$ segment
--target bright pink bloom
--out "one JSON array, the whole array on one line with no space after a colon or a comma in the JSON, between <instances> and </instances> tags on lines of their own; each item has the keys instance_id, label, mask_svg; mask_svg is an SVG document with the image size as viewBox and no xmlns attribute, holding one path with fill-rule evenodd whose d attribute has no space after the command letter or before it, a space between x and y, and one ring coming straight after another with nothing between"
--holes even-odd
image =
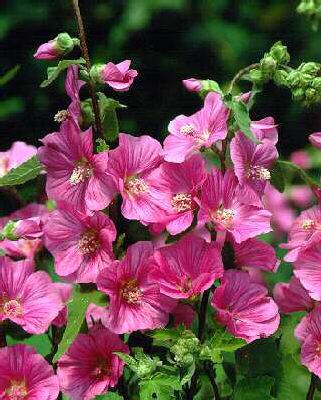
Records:
<instances>
[{"instance_id":1,"label":"bright pink bloom","mask_svg":"<svg viewBox=\"0 0 321 400\"><path fill-rule=\"evenodd\" d=\"M178 302L176 306L171 312L173 316L173 321L174 327L176 327L180 325L184 325L186 329L190 328L196 316L196 313L190 305Z\"/></svg>"},{"instance_id":2,"label":"bright pink bloom","mask_svg":"<svg viewBox=\"0 0 321 400\"><path fill-rule=\"evenodd\" d=\"M8 319L21 326L26 332L34 334L40 334L45 332L51 323L57 316L63 305L55 288L48 274L42 271L32 272L27 261L14 262L3 256L0 261L0 322Z\"/></svg>"},{"instance_id":3,"label":"bright pink bloom","mask_svg":"<svg viewBox=\"0 0 321 400\"><path fill-rule=\"evenodd\" d=\"M170 122L168 129L170 133L166 138L164 142L164 157L166 161L171 162L180 163L203 147L210 147L219 140L225 139L227 132L227 122L229 111L222 101L221 96L217 93L211 92L206 96L203 108L191 116L180 115Z\"/></svg>"},{"instance_id":4,"label":"bright pink bloom","mask_svg":"<svg viewBox=\"0 0 321 400\"><path fill-rule=\"evenodd\" d=\"M200 80L198 79L193 78L189 78L189 79L182 80L182 82L184 86L188 91L193 92L199 92L202 88L202 84Z\"/></svg>"},{"instance_id":5,"label":"bright pink bloom","mask_svg":"<svg viewBox=\"0 0 321 400\"><path fill-rule=\"evenodd\" d=\"M311 144L315 147L319 149L321 149L321 132L316 132L314 133L309 135L309 140Z\"/></svg>"},{"instance_id":6,"label":"bright pink bloom","mask_svg":"<svg viewBox=\"0 0 321 400\"><path fill-rule=\"evenodd\" d=\"M284 258L285 261L292 262L296 261L300 252L308 248L315 243L321 241L321 210L320 206L315 206L302 212L298 218L295 221L292 226L288 236L288 242L280 245L281 248L284 248L290 250Z\"/></svg>"},{"instance_id":7,"label":"bright pink bloom","mask_svg":"<svg viewBox=\"0 0 321 400\"><path fill-rule=\"evenodd\" d=\"M285 314L300 311L307 311L311 310L314 306L314 302L296 277L292 277L289 283L277 283L274 288L274 298L281 312Z\"/></svg>"},{"instance_id":8,"label":"bright pink bloom","mask_svg":"<svg viewBox=\"0 0 321 400\"><path fill-rule=\"evenodd\" d=\"M321 306L316 308L305 317L302 320L295 330L295 334L298 339L301 343L301 363L309 369L309 371L315 374L321 378L321 310Z\"/></svg>"},{"instance_id":9,"label":"bright pink bloom","mask_svg":"<svg viewBox=\"0 0 321 400\"><path fill-rule=\"evenodd\" d=\"M193 235L187 235L174 244L160 248L154 252L154 258L156 263L155 270L152 276L159 284L161 293L169 297L176 299L187 299L198 295L210 288L214 281L223 276L223 266L220 253L215 242L209 244L202 239Z\"/></svg>"},{"instance_id":10,"label":"bright pink bloom","mask_svg":"<svg viewBox=\"0 0 321 400\"><path fill-rule=\"evenodd\" d=\"M109 85L113 90L122 92L124 91L128 91L138 73L136 70L129 69L132 60L126 60L116 64L110 62L103 66L101 70L100 75L102 81Z\"/></svg>"},{"instance_id":11,"label":"bright pink bloom","mask_svg":"<svg viewBox=\"0 0 321 400\"><path fill-rule=\"evenodd\" d=\"M85 318L86 318L87 327L90 328L97 324L103 323L101 324L105 325L105 319L107 315L108 311L108 307L100 306L95 305L97 304L90 303L87 309Z\"/></svg>"},{"instance_id":12,"label":"bright pink bloom","mask_svg":"<svg viewBox=\"0 0 321 400\"><path fill-rule=\"evenodd\" d=\"M251 129L252 131L259 141L264 142L269 142L273 144L275 146L278 141L278 133L277 129L278 125L275 122L273 117L266 117L258 121L251 121Z\"/></svg>"},{"instance_id":13,"label":"bright pink bloom","mask_svg":"<svg viewBox=\"0 0 321 400\"><path fill-rule=\"evenodd\" d=\"M89 216L83 214L78 211L62 204L62 208L52 212L44 228L45 234L46 246L50 252L54 255L55 261L55 269L57 274L70 281L81 283L95 282L100 271L105 268L105 264L114 259L112 244L116 237L116 230L112 221L103 212L96 212Z\"/></svg>"},{"instance_id":14,"label":"bright pink bloom","mask_svg":"<svg viewBox=\"0 0 321 400\"><path fill-rule=\"evenodd\" d=\"M293 152L290 157L290 161L295 164L302 168L302 169L306 169L310 168L311 164L310 156L309 155L307 151L303 150L300 150Z\"/></svg>"},{"instance_id":15,"label":"bright pink bloom","mask_svg":"<svg viewBox=\"0 0 321 400\"><path fill-rule=\"evenodd\" d=\"M63 327L61 326L67 325L66 324L68 320L68 309L67 304L70 299L72 295L72 289L73 289L72 285L65 283L54 283L55 288L64 306L60 311L57 317L53 320L52 324L58 327Z\"/></svg>"},{"instance_id":16,"label":"bright pink bloom","mask_svg":"<svg viewBox=\"0 0 321 400\"><path fill-rule=\"evenodd\" d=\"M311 203L313 197L313 193L311 189L307 186L303 185L293 185L295 186L291 186L289 196L290 200L297 206L303 208L304 208L308 207Z\"/></svg>"},{"instance_id":17,"label":"bright pink bloom","mask_svg":"<svg viewBox=\"0 0 321 400\"><path fill-rule=\"evenodd\" d=\"M198 197L201 186L206 178L205 162L200 155L196 154L180 164L172 163L163 163L160 167L160 182L164 186L163 191L168 194L167 199L165 196L164 201L167 201L165 208L168 215L165 222L159 226L159 230L163 230L166 226L167 231L173 236L184 231L192 224L194 216L194 212L197 208Z\"/></svg>"},{"instance_id":18,"label":"bright pink bloom","mask_svg":"<svg viewBox=\"0 0 321 400\"><path fill-rule=\"evenodd\" d=\"M57 43L55 39L53 39L39 46L35 54L34 53L34 58L39 59L53 60L59 57L60 53L58 47L57 48Z\"/></svg>"},{"instance_id":19,"label":"bright pink bloom","mask_svg":"<svg viewBox=\"0 0 321 400\"><path fill-rule=\"evenodd\" d=\"M136 219L146 223L156 222L165 218L165 212L163 209L165 206L164 196L166 196L160 184L160 170L155 168L159 166L162 160L161 155L162 149L160 143L156 140L148 136L135 137L130 135L121 133L119 136L119 145L116 149L109 152L108 171L113 177L116 185L123 199L121 210L124 217L128 219Z\"/></svg>"},{"instance_id":20,"label":"bright pink bloom","mask_svg":"<svg viewBox=\"0 0 321 400\"><path fill-rule=\"evenodd\" d=\"M238 132L232 140L230 146L231 158L234 165L235 173L242 188L243 195L247 200L248 203L255 205L260 205L263 194L267 183L270 179L270 169L276 160L278 156L276 148L271 142L267 141L257 145L249 139L241 132Z\"/></svg>"},{"instance_id":21,"label":"bright pink bloom","mask_svg":"<svg viewBox=\"0 0 321 400\"><path fill-rule=\"evenodd\" d=\"M128 248L126 255L121 261L115 261L102 271L98 278L98 288L109 295L110 303L105 323L112 332L119 333L125 333L137 330L152 329L165 326L168 320L168 314L175 305L172 300L161 294L158 281L154 279L152 274L153 270L152 263L153 247L150 242L138 242Z\"/></svg>"},{"instance_id":22,"label":"bright pink bloom","mask_svg":"<svg viewBox=\"0 0 321 400\"><path fill-rule=\"evenodd\" d=\"M5 347L0 349L0 398L4 400L56 400L59 393L59 384L57 376L55 376L53 368L41 355L37 354L33 347L22 344L18 344L10 347Z\"/></svg>"},{"instance_id":23,"label":"bright pink bloom","mask_svg":"<svg viewBox=\"0 0 321 400\"><path fill-rule=\"evenodd\" d=\"M112 333L102 326L97 326L90 329L88 334L79 334L66 353L59 359L57 372L62 392L71 398L71 400L90 400L95 398L95 396L107 392L109 388L115 387L119 379L123 372L124 363L114 352L129 353L128 346L121 341L118 336Z\"/></svg>"},{"instance_id":24,"label":"bright pink bloom","mask_svg":"<svg viewBox=\"0 0 321 400\"><path fill-rule=\"evenodd\" d=\"M321 301L321 247L320 242L313 245L301 252L295 262L294 267L294 272L295 276L299 279L302 285L308 292L311 297L316 300Z\"/></svg>"},{"instance_id":25,"label":"bright pink bloom","mask_svg":"<svg viewBox=\"0 0 321 400\"><path fill-rule=\"evenodd\" d=\"M223 176L220 170L213 168L202 186L201 203L198 219L200 224L211 222L217 231L227 231L231 233L238 244L245 240L270 231L270 218L271 214L267 211L255 206L244 204L247 200L240 194L238 182L232 170L228 170Z\"/></svg>"},{"instance_id":26,"label":"bright pink bloom","mask_svg":"<svg viewBox=\"0 0 321 400\"><path fill-rule=\"evenodd\" d=\"M107 173L107 168L108 152L102 152L98 154L93 154L92 129L82 132L73 120L68 120L62 126L60 132L47 135L42 141L44 146L39 148L38 155L41 162L45 165L47 172L46 192L49 197L55 200L64 200L74 205L78 210L85 211L87 208L91 210L99 210L105 208L110 202L114 193L114 187L112 179Z\"/></svg>"},{"instance_id":27,"label":"bright pink bloom","mask_svg":"<svg viewBox=\"0 0 321 400\"><path fill-rule=\"evenodd\" d=\"M225 272L221 286L214 291L212 302L212 306L216 309L216 316L219 322L227 327L228 331L235 336L243 339L250 343L256 339L269 336L276 332L279 325L280 319L278 312L278 308L273 299L267 296L267 289L262 285L251 282L250 278L247 272L230 270Z\"/></svg>"},{"instance_id":28,"label":"bright pink bloom","mask_svg":"<svg viewBox=\"0 0 321 400\"><path fill-rule=\"evenodd\" d=\"M36 147L27 144L23 142L18 141L13 143L10 149L4 152L0 152L0 177L5 175L12 169L17 167L38 153Z\"/></svg>"}]
</instances>

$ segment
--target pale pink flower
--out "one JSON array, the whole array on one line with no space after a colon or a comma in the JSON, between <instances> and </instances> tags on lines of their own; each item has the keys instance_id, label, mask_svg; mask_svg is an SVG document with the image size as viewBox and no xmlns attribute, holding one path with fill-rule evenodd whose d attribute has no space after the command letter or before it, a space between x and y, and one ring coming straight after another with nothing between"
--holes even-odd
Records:
<instances>
[{"instance_id":1,"label":"pale pink flower","mask_svg":"<svg viewBox=\"0 0 321 400\"><path fill-rule=\"evenodd\" d=\"M135 219L147 223L156 222L163 219L165 215L164 209L165 205L164 196L166 196L160 184L160 171L158 167L162 160L161 156L162 148L158 141L146 135L136 137L122 133L119 136L119 145L116 149L109 152L108 171L113 177L118 190L121 194L123 200L121 211L124 217L128 219Z\"/></svg>"},{"instance_id":2,"label":"pale pink flower","mask_svg":"<svg viewBox=\"0 0 321 400\"><path fill-rule=\"evenodd\" d=\"M295 185L291 186L290 191L288 195L290 200L297 206L301 208L306 208L310 205L313 198L313 193L311 189L307 186L303 185Z\"/></svg>"},{"instance_id":3,"label":"pale pink flower","mask_svg":"<svg viewBox=\"0 0 321 400\"><path fill-rule=\"evenodd\" d=\"M126 60L116 64L109 62L101 68L100 75L101 80L108 85L113 89L121 92L128 91L134 80L137 77L138 73L136 70L130 69L131 60Z\"/></svg>"},{"instance_id":4,"label":"pale pink flower","mask_svg":"<svg viewBox=\"0 0 321 400\"><path fill-rule=\"evenodd\" d=\"M164 157L166 161L171 162L180 163L203 147L209 148L216 142L225 138L227 134L227 122L229 111L222 101L220 94L212 92L206 96L203 108L191 116L180 115L170 122L168 129L170 133L166 138L164 142Z\"/></svg>"},{"instance_id":5,"label":"pale pink flower","mask_svg":"<svg viewBox=\"0 0 321 400\"><path fill-rule=\"evenodd\" d=\"M222 172L214 167L202 186L200 210L198 220L200 224L208 223L212 223L217 231L227 231L231 233L237 243L240 243L245 240L270 231L270 220L271 214L267 211L258 207L246 204L247 199L241 195L237 179L232 170L228 170L223 176Z\"/></svg>"},{"instance_id":6,"label":"pale pink flower","mask_svg":"<svg viewBox=\"0 0 321 400\"><path fill-rule=\"evenodd\" d=\"M52 367L40 354L37 354L33 347L22 344L17 344L10 347L5 347L0 349L0 398L4 400L57 400L59 392L59 383Z\"/></svg>"},{"instance_id":7,"label":"pale pink flower","mask_svg":"<svg viewBox=\"0 0 321 400\"><path fill-rule=\"evenodd\" d=\"M278 133L277 129L278 125L275 122L273 117L266 117L262 119L257 121L251 121L251 126L250 126L252 131L258 140L264 143L265 142L269 142L275 145L278 141Z\"/></svg>"},{"instance_id":8,"label":"pale pink flower","mask_svg":"<svg viewBox=\"0 0 321 400\"><path fill-rule=\"evenodd\" d=\"M138 330L149 329L153 329L165 326L168 320L168 314L175 305L173 301L160 293L159 282L152 277L153 268L152 263L153 247L150 242L138 242L128 248L126 255L121 261L115 261L108 266L100 273L97 284L99 289L109 295L110 302L105 323L110 330L116 333L127 333Z\"/></svg>"},{"instance_id":9,"label":"pale pink flower","mask_svg":"<svg viewBox=\"0 0 321 400\"><path fill-rule=\"evenodd\" d=\"M66 353L59 359L57 372L62 392L68 396L71 400L91 400L96 396L107 392L109 388L115 387L119 379L123 372L124 362L114 352L129 353L128 346L121 341L118 336L101 326L95 326L89 330L88 334L79 334Z\"/></svg>"},{"instance_id":10,"label":"pale pink flower","mask_svg":"<svg viewBox=\"0 0 321 400\"><path fill-rule=\"evenodd\" d=\"M32 157L37 154L37 149L33 146L20 141L18 141L13 143L10 149L4 152L0 152L0 177L6 175L11 169L16 168Z\"/></svg>"},{"instance_id":11,"label":"pale pink flower","mask_svg":"<svg viewBox=\"0 0 321 400\"><path fill-rule=\"evenodd\" d=\"M114 194L114 187L112 179L107 173L108 151L97 154L93 154L93 145L92 132L91 128L83 133L72 119L63 124L59 133L53 133L48 135L42 139L44 146L39 148L38 155L41 162L45 165L47 172L46 192L49 197L55 200L63 200L72 204L78 209L82 211L91 210L100 210L108 206Z\"/></svg>"},{"instance_id":12,"label":"pale pink flower","mask_svg":"<svg viewBox=\"0 0 321 400\"><path fill-rule=\"evenodd\" d=\"M300 252L308 248L315 243L321 241L321 210L320 206L315 206L302 212L295 220L290 230L288 237L288 242L280 245L280 247L289 250L287 254L284 258L285 261L292 262L296 261Z\"/></svg>"},{"instance_id":13,"label":"pale pink flower","mask_svg":"<svg viewBox=\"0 0 321 400\"><path fill-rule=\"evenodd\" d=\"M22 327L27 333L38 334L44 333L63 307L61 300L48 274L42 271L32 272L27 261L14 262L4 256L0 260L0 322L8 319Z\"/></svg>"},{"instance_id":14,"label":"pale pink flower","mask_svg":"<svg viewBox=\"0 0 321 400\"><path fill-rule=\"evenodd\" d=\"M187 299L198 295L210 288L214 281L223 276L223 266L219 249L215 242L209 244L200 238L190 234L184 237L174 244L160 248L154 252L155 265L155 269L152 275L154 279L159 284L161 293L169 297L176 299Z\"/></svg>"},{"instance_id":15,"label":"pale pink flower","mask_svg":"<svg viewBox=\"0 0 321 400\"><path fill-rule=\"evenodd\" d=\"M275 146L271 142L267 141L257 145L245 136L242 132L238 132L232 140L230 146L231 159L234 165L235 173L242 188L242 193L247 202L254 205L260 205L263 194L267 183L271 177L270 169L278 157L278 153Z\"/></svg>"},{"instance_id":16,"label":"pale pink flower","mask_svg":"<svg viewBox=\"0 0 321 400\"><path fill-rule=\"evenodd\" d=\"M291 153L290 157L290 161L298 166L303 169L307 169L311 167L311 162L310 157L307 151L303 150L299 150L292 153Z\"/></svg>"},{"instance_id":17,"label":"pale pink flower","mask_svg":"<svg viewBox=\"0 0 321 400\"><path fill-rule=\"evenodd\" d=\"M319 149L321 149L321 132L316 132L314 133L309 135L309 140L311 144L315 147Z\"/></svg>"},{"instance_id":18,"label":"pale pink flower","mask_svg":"<svg viewBox=\"0 0 321 400\"><path fill-rule=\"evenodd\" d=\"M257 339L270 336L278 329L280 318L278 312L278 308L272 298L268 297L267 289L262 285L251 282L250 278L247 272L229 270L224 273L221 286L215 289L212 300L212 305L216 311L216 318L222 325L226 326L229 332L235 336L244 339L249 343Z\"/></svg>"},{"instance_id":19,"label":"pale pink flower","mask_svg":"<svg viewBox=\"0 0 321 400\"><path fill-rule=\"evenodd\" d=\"M72 295L73 286L71 284L63 283L59 283L54 283L54 286L64 306L60 311L57 317L53 320L52 324L58 327L61 327L67 324L68 318L68 308L67 304L70 299Z\"/></svg>"},{"instance_id":20,"label":"pale pink flower","mask_svg":"<svg viewBox=\"0 0 321 400\"><path fill-rule=\"evenodd\" d=\"M53 255L55 259L55 270L58 275L70 281L81 283L95 282L100 271L105 268L105 264L114 259L112 244L116 237L116 230L114 225L107 215L101 212L96 212L91 215L87 215L61 203L62 208L52 212L44 228L46 246Z\"/></svg>"},{"instance_id":21,"label":"pale pink flower","mask_svg":"<svg viewBox=\"0 0 321 400\"><path fill-rule=\"evenodd\" d=\"M202 84L200 80L198 79L193 78L189 78L189 79L182 80L183 85L188 91L193 92L199 92L202 88Z\"/></svg>"},{"instance_id":22,"label":"pale pink flower","mask_svg":"<svg viewBox=\"0 0 321 400\"><path fill-rule=\"evenodd\" d=\"M276 284L274 288L274 298L279 308L280 312L285 313L285 314L300 311L307 311L311 310L314 306L314 302L296 277L292 277L289 283L285 283L281 282Z\"/></svg>"},{"instance_id":23,"label":"pale pink flower","mask_svg":"<svg viewBox=\"0 0 321 400\"><path fill-rule=\"evenodd\" d=\"M173 317L173 321L174 327L178 327L180 325L184 325L185 328L188 329L191 327L193 322L196 317L196 313L190 305L178 302L176 306L171 312L171 313Z\"/></svg>"}]
</instances>

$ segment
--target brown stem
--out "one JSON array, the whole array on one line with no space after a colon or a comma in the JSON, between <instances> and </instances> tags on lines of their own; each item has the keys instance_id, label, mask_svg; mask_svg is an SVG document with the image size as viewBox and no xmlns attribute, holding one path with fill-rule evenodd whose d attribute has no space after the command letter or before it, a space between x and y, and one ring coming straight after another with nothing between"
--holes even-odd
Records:
<instances>
[{"instance_id":1,"label":"brown stem","mask_svg":"<svg viewBox=\"0 0 321 400\"><path fill-rule=\"evenodd\" d=\"M317 379L319 379L315 376L317 375L311 374L311 380L308 392L306 398L306 400L313 400L316 388Z\"/></svg>"},{"instance_id":2,"label":"brown stem","mask_svg":"<svg viewBox=\"0 0 321 400\"><path fill-rule=\"evenodd\" d=\"M210 381L213 388L214 394L214 400L220 400L220 397L218 387L215 380L215 376L211 362L205 362L204 365L204 369Z\"/></svg>"},{"instance_id":3,"label":"brown stem","mask_svg":"<svg viewBox=\"0 0 321 400\"><path fill-rule=\"evenodd\" d=\"M254 63L240 70L233 78L230 85L228 92L231 93L234 86L237 81L239 81L242 76L251 70L259 67L260 65L260 63Z\"/></svg>"},{"instance_id":4,"label":"brown stem","mask_svg":"<svg viewBox=\"0 0 321 400\"><path fill-rule=\"evenodd\" d=\"M71 0L74 12L75 18L77 22L78 29L80 42L80 46L83 57L85 59L87 72L89 73L91 69L91 64L88 49L85 31L81 14L78 0ZM93 111L95 118L95 124L96 138L103 137L103 131L102 124L100 116L99 106L96 94L96 86L94 82L89 75L89 85L90 93L92 101Z\"/></svg>"}]
</instances>

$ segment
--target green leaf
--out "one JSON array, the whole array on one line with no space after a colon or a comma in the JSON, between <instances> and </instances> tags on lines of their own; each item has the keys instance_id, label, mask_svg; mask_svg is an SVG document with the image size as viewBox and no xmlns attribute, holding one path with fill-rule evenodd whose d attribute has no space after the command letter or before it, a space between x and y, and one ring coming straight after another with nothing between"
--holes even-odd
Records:
<instances>
[{"instance_id":1,"label":"green leaf","mask_svg":"<svg viewBox=\"0 0 321 400\"><path fill-rule=\"evenodd\" d=\"M211 168L212 166L213 165L220 169L221 167L221 161L219 155L212 150L210 149L205 149L205 150L201 152L201 154L205 161L208 167Z\"/></svg>"},{"instance_id":2,"label":"green leaf","mask_svg":"<svg viewBox=\"0 0 321 400\"><path fill-rule=\"evenodd\" d=\"M103 395L100 395L95 397L96 400L123 400L123 397L118 394L119 393L113 392L109 392Z\"/></svg>"},{"instance_id":3,"label":"green leaf","mask_svg":"<svg viewBox=\"0 0 321 400\"><path fill-rule=\"evenodd\" d=\"M283 193L285 189L285 183L284 168L277 162L276 162L273 167L271 171L271 179L270 181L273 186L280 192Z\"/></svg>"},{"instance_id":4,"label":"green leaf","mask_svg":"<svg viewBox=\"0 0 321 400\"><path fill-rule=\"evenodd\" d=\"M146 400L155 399L154 394L158 400L168 400L172 398L175 398L174 393L175 390L181 390L181 384L178 376L172 375L168 375L164 373L158 372L152 378L148 380L143 380L139 382L140 388L140 400Z\"/></svg>"},{"instance_id":5,"label":"green leaf","mask_svg":"<svg viewBox=\"0 0 321 400\"><path fill-rule=\"evenodd\" d=\"M282 316L281 329L280 327L281 332L280 347L279 347L282 354L287 356L291 356L299 363L300 342L294 337L294 331L296 327L305 314L304 312L297 312L290 315Z\"/></svg>"},{"instance_id":6,"label":"green leaf","mask_svg":"<svg viewBox=\"0 0 321 400\"><path fill-rule=\"evenodd\" d=\"M109 149L109 147L105 140L101 138L97 138L99 139L96 139L97 147L96 146L97 150L98 153L102 152L110 150Z\"/></svg>"},{"instance_id":7,"label":"green leaf","mask_svg":"<svg viewBox=\"0 0 321 400\"><path fill-rule=\"evenodd\" d=\"M233 352L238 349L243 347L247 344L245 340L238 338L235 337L228 332L222 327L217 327L212 338L211 338L209 342L209 346L214 350L216 350L228 352Z\"/></svg>"},{"instance_id":8,"label":"green leaf","mask_svg":"<svg viewBox=\"0 0 321 400\"><path fill-rule=\"evenodd\" d=\"M5 85L6 84L15 77L20 68L20 65L16 65L16 66L12 68L5 72L5 74L0 77L0 87Z\"/></svg>"},{"instance_id":9,"label":"green leaf","mask_svg":"<svg viewBox=\"0 0 321 400\"><path fill-rule=\"evenodd\" d=\"M238 382L235 388L233 400L271 400L273 399L270 394L272 387L274 383L274 378L267 376L260 376L255 378L247 378L242 380Z\"/></svg>"},{"instance_id":10,"label":"green leaf","mask_svg":"<svg viewBox=\"0 0 321 400\"><path fill-rule=\"evenodd\" d=\"M116 109L126 107L120 103L112 98L107 98L104 93L98 92L99 106L102 123L104 131L104 137L107 142L113 142L118 138L119 130L118 117L117 119Z\"/></svg>"},{"instance_id":11,"label":"green leaf","mask_svg":"<svg viewBox=\"0 0 321 400\"><path fill-rule=\"evenodd\" d=\"M182 334L185 329L182 325L180 325L176 328L166 329L157 329L149 333L149 334L153 339L154 345L164 346L169 348L181 338Z\"/></svg>"},{"instance_id":12,"label":"green leaf","mask_svg":"<svg viewBox=\"0 0 321 400\"><path fill-rule=\"evenodd\" d=\"M68 316L68 322L61 341L58 346L58 349L53 359L54 363L66 352L78 334L84 320L87 308L90 303L94 303L98 305L105 305L104 300L102 293L96 290L88 292L82 291L79 286L75 286L72 298L68 306L69 315Z\"/></svg>"},{"instance_id":13,"label":"green leaf","mask_svg":"<svg viewBox=\"0 0 321 400\"><path fill-rule=\"evenodd\" d=\"M277 162L282 170L285 176L291 172L297 174L303 182L307 185L312 189L316 189L320 190L321 188L321 184L320 182L316 180L305 171L297 165L293 163L288 161L278 160Z\"/></svg>"},{"instance_id":14,"label":"green leaf","mask_svg":"<svg viewBox=\"0 0 321 400\"><path fill-rule=\"evenodd\" d=\"M16 168L11 169L7 174L0 178L0 186L8 186L19 185L37 177L39 175L43 168L36 156L34 156Z\"/></svg>"},{"instance_id":15,"label":"green leaf","mask_svg":"<svg viewBox=\"0 0 321 400\"><path fill-rule=\"evenodd\" d=\"M16 339L10 336L11 335L6 335L6 340L8 345L14 345L19 343L22 344L29 345L35 348L37 352L38 353L45 357L51 353L52 345L50 340L47 334L43 334L39 335L34 335L30 337L24 339L18 338L20 339Z\"/></svg>"},{"instance_id":16,"label":"green leaf","mask_svg":"<svg viewBox=\"0 0 321 400\"><path fill-rule=\"evenodd\" d=\"M71 65L80 65L85 64L85 60L82 58L78 58L80 59L72 60L63 60L59 62L57 66L53 67L48 67L47 71L47 75L48 75L47 79L42 82L40 86L42 88L49 86L59 75L62 71L66 69Z\"/></svg>"}]
</instances>

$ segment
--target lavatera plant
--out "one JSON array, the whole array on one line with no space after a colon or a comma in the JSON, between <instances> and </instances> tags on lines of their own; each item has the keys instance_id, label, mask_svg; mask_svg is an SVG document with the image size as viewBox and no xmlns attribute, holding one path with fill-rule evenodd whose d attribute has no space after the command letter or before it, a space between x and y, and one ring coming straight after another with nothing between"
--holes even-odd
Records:
<instances>
[{"instance_id":1,"label":"lavatera plant","mask_svg":"<svg viewBox=\"0 0 321 400\"><path fill-rule=\"evenodd\" d=\"M44 136L38 149L20 142L14 143L10 150L0 153L0 187L19 204L16 211L0 220L0 322L1 337L0 360L0 398L8 400L103 399L108 400L210 400L313 400L319 391L321 374L321 184L309 171L313 158L305 151L294 153L289 162L278 158L278 122L263 113L260 120L251 120L251 108L268 80L289 89L294 99L304 106L321 101L320 63L310 61L292 67L286 45L276 42L260 61L242 69L224 89L215 80L194 78L183 80L184 87L200 97L200 104L193 114L174 116L168 127L168 135L162 144L151 136L119 132L117 114L124 106L111 95L130 90L138 74L130 60L91 65L78 1L73 4L79 31L79 39L63 33L39 47L34 56L38 59L58 60L57 66L48 68L48 76L41 86L45 87L66 72L65 89L70 101L69 107L56 113L57 131ZM28 204L20 202L28 181L39 184L45 179L46 196L40 205L30 198ZM310 136L315 159L320 158L321 132ZM280 270L292 265L293 275L289 282L280 282ZM251 87L246 94L238 90L240 79L248 80ZM78 45L83 55L80 59L66 58ZM295 215L299 208L308 208Z\"/></svg>"}]
</instances>

